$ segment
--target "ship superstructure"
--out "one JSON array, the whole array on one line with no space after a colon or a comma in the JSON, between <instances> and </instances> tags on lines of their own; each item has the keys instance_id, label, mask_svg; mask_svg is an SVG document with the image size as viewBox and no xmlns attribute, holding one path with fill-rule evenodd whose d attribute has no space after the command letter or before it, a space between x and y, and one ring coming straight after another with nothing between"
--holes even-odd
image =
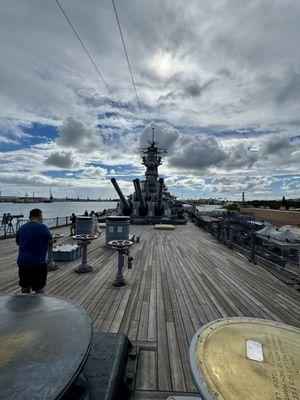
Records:
<instances>
[{"instance_id":1,"label":"ship superstructure","mask_svg":"<svg viewBox=\"0 0 300 400\"><path fill-rule=\"evenodd\" d=\"M145 175L145 179L140 181L138 178L133 180L134 189L134 193L127 198L123 194L114 177L111 180L120 198L118 206L118 214L130 216L132 223L147 224L163 222L177 223L175 224L185 223L183 216L183 206L177 199L168 192L162 177L159 178L158 168L162 163L162 154L166 154L167 150L157 146L154 140L154 129L153 127L152 140L148 147L139 149L142 157L142 163L146 168Z\"/></svg>"}]
</instances>

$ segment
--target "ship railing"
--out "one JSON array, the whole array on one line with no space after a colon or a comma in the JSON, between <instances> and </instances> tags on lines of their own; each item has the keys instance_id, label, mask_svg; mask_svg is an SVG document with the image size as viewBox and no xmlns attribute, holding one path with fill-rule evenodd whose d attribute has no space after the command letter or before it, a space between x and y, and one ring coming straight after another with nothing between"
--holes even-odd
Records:
<instances>
[{"instance_id":1,"label":"ship railing","mask_svg":"<svg viewBox=\"0 0 300 400\"><path fill-rule=\"evenodd\" d=\"M274 270L278 269L288 279L292 281L300 281L300 248L290 248L282 250L280 247L258 237L254 232L259 228L257 222L256 224L249 221L245 221L243 218L238 221L237 219L233 220L229 218L219 217L204 216L195 219L195 223L225 245L245 255L254 264L258 263Z\"/></svg>"},{"instance_id":2,"label":"ship railing","mask_svg":"<svg viewBox=\"0 0 300 400\"><path fill-rule=\"evenodd\" d=\"M21 226L29 220L25 218L19 218L17 219L13 219L10 224L4 223L3 222L0 226L0 239L9 238L14 237L16 233L20 227ZM70 217L68 216L58 216L56 217L49 218L45 218L44 217L43 222L49 229L62 227L70 225ZM0 221L4 220L3 219L1 215L0 217Z\"/></svg>"},{"instance_id":3,"label":"ship railing","mask_svg":"<svg viewBox=\"0 0 300 400\"><path fill-rule=\"evenodd\" d=\"M25 218L16 218L12 219L10 223L1 223L3 220L3 215L0 215L0 239L15 237L16 233L21 226L29 220ZM70 216L56 216L58 217L43 218L43 223L50 229L68 226L71 225ZM113 209L109 209L97 212L100 218L103 215L111 215L115 211L114 207Z\"/></svg>"}]
</instances>

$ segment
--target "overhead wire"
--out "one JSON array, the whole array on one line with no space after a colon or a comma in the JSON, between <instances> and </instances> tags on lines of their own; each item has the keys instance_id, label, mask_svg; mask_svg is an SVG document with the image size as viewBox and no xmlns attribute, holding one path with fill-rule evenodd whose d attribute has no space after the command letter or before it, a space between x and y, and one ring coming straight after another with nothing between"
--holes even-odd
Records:
<instances>
[{"instance_id":1,"label":"overhead wire","mask_svg":"<svg viewBox=\"0 0 300 400\"><path fill-rule=\"evenodd\" d=\"M105 80L102 74L96 64L93 58L86 47L79 35L77 31L67 15L65 11L61 5L58 0L56 0L56 2L65 18L73 31L90 60L101 80L110 94L114 97L115 97L113 92Z\"/></svg>"},{"instance_id":2,"label":"overhead wire","mask_svg":"<svg viewBox=\"0 0 300 400\"><path fill-rule=\"evenodd\" d=\"M105 80L102 73L97 66L96 63L87 48L83 41L80 37L79 34L71 21L66 12L58 0L56 2L66 20L70 26L73 32L77 38L89 59L104 85L113 98L116 98L112 90ZM132 70L130 63L128 54L120 23L117 11L114 0L112 0L113 6L120 35L122 41L123 47L127 62L135 94L135 95L140 113L142 119L144 119L139 98L137 93L136 86Z\"/></svg>"},{"instance_id":3,"label":"overhead wire","mask_svg":"<svg viewBox=\"0 0 300 400\"><path fill-rule=\"evenodd\" d=\"M139 98L137 93L136 86L132 70L129 59L128 54L125 43L121 27L119 19L117 10L115 4L114 0L112 0L112 2L117 23L119 30L120 36L122 41L123 47L127 62L134 90L137 102L142 119L144 119L143 115Z\"/></svg>"}]
</instances>

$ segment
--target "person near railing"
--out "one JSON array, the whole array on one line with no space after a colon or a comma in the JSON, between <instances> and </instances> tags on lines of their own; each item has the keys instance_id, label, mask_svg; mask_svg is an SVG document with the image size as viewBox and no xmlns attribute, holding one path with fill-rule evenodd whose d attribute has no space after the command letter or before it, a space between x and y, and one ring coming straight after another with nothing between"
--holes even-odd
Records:
<instances>
[{"instance_id":1,"label":"person near railing","mask_svg":"<svg viewBox=\"0 0 300 400\"><path fill-rule=\"evenodd\" d=\"M19 253L17 261L19 269L19 286L21 286L22 293L30 293L31 289L37 293L44 293L44 288L46 284L47 274L47 270L46 255L48 250L48 246L54 243L52 236L47 226L42 223L42 211L39 209L31 209L29 216L29 221L20 227L16 235L16 242L19 247Z\"/></svg>"},{"instance_id":2,"label":"person near railing","mask_svg":"<svg viewBox=\"0 0 300 400\"><path fill-rule=\"evenodd\" d=\"M70 217L71 224L70 227L70 236L74 236L75 234L76 217L75 213L71 213L73 214Z\"/></svg>"},{"instance_id":3,"label":"person near railing","mask_svg":"<svg viewBox=\"0 0 300 400\"><path fill-rule=\"evenodd\" d=\"M1 229L3 229L4 233L5 236L6 234L7 227L8 221L8 214L6 213L4 213L2 217L1 226L0 230Z\"/></svg>"}]
</instances>

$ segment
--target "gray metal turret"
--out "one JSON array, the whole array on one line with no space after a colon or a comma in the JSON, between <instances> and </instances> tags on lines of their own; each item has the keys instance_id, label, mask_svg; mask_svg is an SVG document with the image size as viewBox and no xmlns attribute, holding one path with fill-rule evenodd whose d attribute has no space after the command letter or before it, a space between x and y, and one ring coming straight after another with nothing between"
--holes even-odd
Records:
<instances>
[{"instance_id":1,"label":"gray metal turret","mask_svg":"<svg viewBox=\"0 0 300 400\"><path fill-rule=\"evenodd\" d=\"M133 180L135 195L130 197L130 201L126 199L119 187L114 177L111 180L121 200L118 207L119 215L131 216L131 223L141 224L150 223L158 223L162 221L169 221L172 223L185 223L185 221L178 211L182 208L182 204L177 201L175 197L170 194L165 187L163 178L158 178L158 168L161 164L161 155L168 152L164 149L158 148L155 143L154 138L154 129L153 127L152 141L147 148L140 149L143 161L142 164L146 166L145 177L147 179L141 181L137 178Z\"/></svg>"}]
</instances>

